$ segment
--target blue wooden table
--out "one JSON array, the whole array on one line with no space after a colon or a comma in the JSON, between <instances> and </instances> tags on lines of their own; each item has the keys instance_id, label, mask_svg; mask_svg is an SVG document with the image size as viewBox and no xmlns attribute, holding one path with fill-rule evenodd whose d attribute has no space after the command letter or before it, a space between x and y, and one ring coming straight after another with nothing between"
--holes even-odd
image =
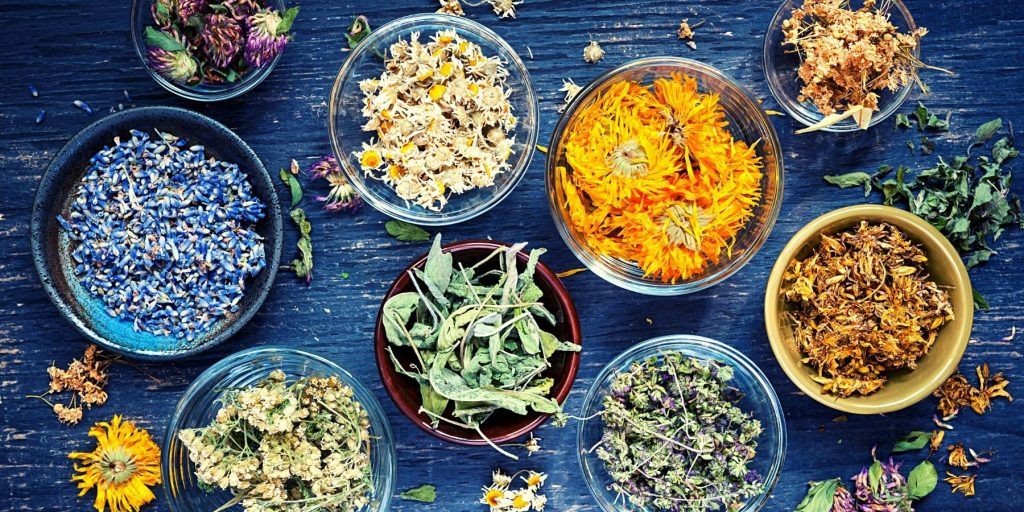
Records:
<instances>
[{"instance_id":1,"label":"blue wooden table","mask_svg":"<svg viewBox=\"0 0 1024 512\"><path fill-rule=\"evenodd\" d=\"M136 421L162 440L169 413L188 383L213 362L241 348L274 344L305 349L338 361L369 385L390 415L399 453L399 490L429 482L438 485L438 510L482 510L476 501L493 468L546 470L551 511L596 511L574 456L574 429L540 428L543 452L515 464L489 449L451 446L424 434L401 416L381 387L371 349L373 323L382 293L400 270L426 246L396 242L384 233L385 216L366 208L349 217L310 208L317 264L311 288L283 271L262 310L242 332L222 346L194 358L167 364L115 365L106 406L87 412L80 426L61 426L43 403L26 397L47 388L46 368L54 361L61 366L80 354L85 343L47 300L31 266L27 222L37 181L51 156L76 132L123 102L122 90L129 90L136 105L178 105L205 113L235 129L274 171L295 158L305 165L328 150L326 96L345 56L345 29L355 14L366 14L375 26L401 16L434 10L434 0L306 1L295 27L296 39L270 78L244 97L214 105L192 104L164 92L146 74L129 40L129 2L3 0L0 4L0 69L4 78L0 106L0 294L0 510L89 510L93 498L76 498L67 452L91 447L87 427L118 412ZM695 333L727 342L744 351L771 378L785 409L790 446L782 477L766 510L790 511L805 493L807 480L852 475L870 461L870 449L877 443L883 455L896 437L911 430L930 430L934 398L892 415L833 420L840 414L801 395L781 371L768 346L762 319L763 292L770 267L789 236L814 217L835 208L865 201L857 191L839 191L822 183L822 174L873 169L882 164L926 165L931 157L912 156L904 143L917 137L886 122L867 133L792 135L797 126L787 117L773 117L786 156L785 199L782 214L765 246L741 272L712 289L684 297L654 298L621 291L587 272L565 279L581 315L585 339L582 368L566 407L575 412L598 370L615 355L637 341L669 333ZM499 32L525 58L541 100L541 140L547 139L557 118L563 77L584 84L604 71L641 56L674 55L695 58L723 69L747 86L771 108L779 110L766 88L761 61L762 35L778 2L743 0L678 0L594 1L525 0L516 19L498 19L486 7L468 8L467 15ZM925 100L933 110L954 112L952 130L935 138L940 153L962 152L976 126L998 115L1024 127L1024 15L1017 0L909 0L917 23L931 29L922 46L927 63L954 70L956 75L924 74L933 92ZM966 411L946 438L981 450L996 449L994 460L980 470L975 498L952 496L944 483L918 507L923 511L973 510L998 512L1024 509L1024 424L1019 403L1000 402L983 418ZM999 253L987 264L971 272L976 286L994 307L975 316L974 338L960 367L966 372L983 361L1009 374L1011 392L1019 393L1024 377L1019 340L1000 341L1016 323L1024 327L1024 235L1012 230L998 243ZM580 266L557 235L548 212L543 185L543 155L537 155L517 191L489 215L443 230L446 240L486 237L550 248L546 262L558 271ZM675 37L681 19L702 20L693 51ZM600 64L584 64L580 52L591 37L608 52ZM71 105L78 98L97 110L91 116ZM290 258L296 233L287 231L285 258ZM424 507L398 501L394 510L420 510ZM40 108L48 112L43 124L33 122ZM39 88L38 99L28 94L29 83ZM160 500L145 510L166 510Z\"/></svg>"}]
</instances>

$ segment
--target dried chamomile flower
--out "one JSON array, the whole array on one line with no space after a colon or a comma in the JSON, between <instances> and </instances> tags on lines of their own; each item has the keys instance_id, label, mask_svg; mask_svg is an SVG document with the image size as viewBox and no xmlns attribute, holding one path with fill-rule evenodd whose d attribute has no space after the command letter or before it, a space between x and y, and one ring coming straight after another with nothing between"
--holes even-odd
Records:
<instances>
[{"instance_id":1,"label":"dried chamomile flower","mask_svg":"<svg viewBox=\"0 0 1024 512\"><path fill-rule=\"evenodd\" d=\"M435 12L457 16L464 16L465 14L462 6L459 0L440 0L440 8Z\"/></svg>"},{"instance_id":2,"label":"dried chamomile flower","mask_svg":"<svg viewBox=\"0 0 1024 512\"><path fill-rule=\"evenodd\" d=\"M366 175L391 185L400 198L427 209L441 212L451 194L461 194L473 189L493 186L496 175L507 171L515 140L511 134L518 123L509 101L508 72L497 56L485 56L480 46L464 39L452 30L438 32L426 43L420 43L418 32L392 45L382 74L377 78L364 80L359 84L366 99L362 113L367 120L362 130L376 132L376 137L354 153Z\"/></svg>"},{"instance_id":3,"label":"dried chamomile flower","mask_svg":"<svg viewBox=\"0 0 1024 512\"><path fill-rule=\"evenodd\" d=\"M515 18L516 14L515 10L517 5L521 4L522 2L516 2L512 0L485 0L490 3L496 15L502 18L510 17Z\"/></svg>"},{"instance_id":4,"label":"dried chamomile flower","mask_svg":"<svg viewBox=\"0 0 1024 512\"><path fill-rule=\"evenodd\" d=\"M583 52L583 61L590 63L596 63L603 59L605 52L598 42L592 40Z\"/></svg>"},{"instance_id":5,"label":"dried chamomile flower","mask_svg":"<svg viewBox=\"0 0 1024 512\"><path fill-rule=\"evenodd\" d=\"M564 92L563 102L562 106L558 109L558 112L563 112L582 89L582 87L576 84L571 78L563 79L563 84L559 91L560 92Z\"/></svg>"},{"instance_id":6,"label":"dried chamomile flower","mask_svg":"<svg viewBox=\"0 0 1024 512\"><path fill-rule=\"evenodd\" d=\"M479 502L489 507L490 512L516 512L543 511L547 502L547 498L539 492L547 477L545 473L523 470L509 476L496 469L492 474L492 484L482 489L483 494ZM517 476L527 485L519 490L510 488Z\"/></svg>"}]
</instances>

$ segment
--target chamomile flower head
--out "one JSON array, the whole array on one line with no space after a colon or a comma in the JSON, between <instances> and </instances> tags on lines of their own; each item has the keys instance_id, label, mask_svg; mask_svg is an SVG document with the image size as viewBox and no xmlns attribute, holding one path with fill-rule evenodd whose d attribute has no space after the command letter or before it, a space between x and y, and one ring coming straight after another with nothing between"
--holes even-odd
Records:
<instances>
[{"instance_id":1,"label":"chamomile flower head","mask_svg":"<svg viewBox=\"0 0 1024 512\"><path fill-rule=\"evenodd\" d=\"M547 477L546 473L541 473L529 471L527 476L521 477L527 484L529 489L534 490L542 487Z\"/></svg>"}]
</instances>

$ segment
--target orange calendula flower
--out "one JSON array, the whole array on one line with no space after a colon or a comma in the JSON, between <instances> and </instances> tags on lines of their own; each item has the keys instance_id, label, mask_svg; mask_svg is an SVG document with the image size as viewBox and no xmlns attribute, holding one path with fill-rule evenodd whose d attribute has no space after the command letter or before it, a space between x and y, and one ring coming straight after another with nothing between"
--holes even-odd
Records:
<instances>
[{"instance_id":1,"label":"orange calendula flower","mask_svg":"<svg viewBox=\"0 0 1024 512\"><path fill-rule=\"evenodd\" d=\"M138 428L131 422L125 422L116 414L111 421L97 423L89 430L89 436L96 438L97 445L93 452L75 452L68 454L70 459L81 461L82 465L75 464L75 473L71 478L78 483L80 497L95 487L97 493L94 506L97 511L103 512L108 508L113 512L136 512L143 505L156 498L149 487L161 484L160 465L160 450L145 429Z\"/></svg>"},{"instance_id":2,"label":"orange calendula flower","mask_svg":"<svg viewBox=\"0 0 1024 512\"><path fill-rule=\"evenodd\" d=\"M976 475L967 474L963 475L957 475L947 471L947 477L943 480L952 486L952 493L961 493L967 496L973 496L975 493L975 483Z\"/></svg>"},{"instance_id":3,"label":"orange calendula flower","mask_svg":"<svg viewBox=\"0 0 1024 512\"><path fill-rule=\"evenodd\" d=\"M611 86L575 115L564 142L565 164L555 169L564 194L563 209L570 227L591 250L610 257L634 262L648 276L670 284L694 277L729 253L735 237L750 219L761 196L762 162L754 146L733 138L717 95L700 92L695 79L677 74L656 80L649 88L629 81Z\"/></svg>"}]
</instances>

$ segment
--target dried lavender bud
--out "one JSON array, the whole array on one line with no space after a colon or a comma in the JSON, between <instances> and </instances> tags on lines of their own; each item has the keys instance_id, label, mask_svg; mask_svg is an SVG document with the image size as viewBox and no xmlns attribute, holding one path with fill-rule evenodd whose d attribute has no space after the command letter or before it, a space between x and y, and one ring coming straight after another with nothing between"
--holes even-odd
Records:
<instances>
[{"instance_id":1,"label":"dried lavender bud","mask_svg":"<svg viewBox=\"0 0 1024 512\"><path fill-rule=\"evenodd\" d=\"M199 35L199 45L202 52L216 67L225 68L230 66L236 55L242 49L242 31L239 22L227 15L213 14L206 17L202 30Z\"/></svg>"}]
</instances>

